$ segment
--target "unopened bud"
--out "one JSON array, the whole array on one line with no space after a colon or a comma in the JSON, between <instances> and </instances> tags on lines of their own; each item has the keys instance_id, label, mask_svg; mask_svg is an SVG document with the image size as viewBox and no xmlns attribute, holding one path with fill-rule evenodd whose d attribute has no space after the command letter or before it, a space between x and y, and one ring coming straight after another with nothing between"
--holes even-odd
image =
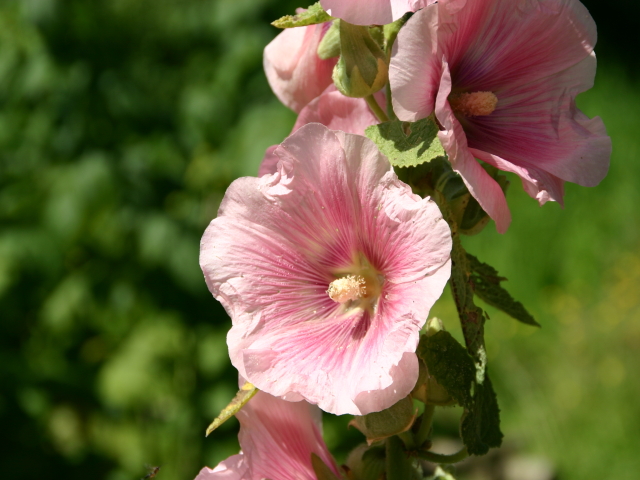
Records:
<instances>
[{"instance_id":1,"label":"unopened bud","mask_svg":"<svg viewBox=\"0 0 640 480\"><path fill-rule=\"evenodd\" d=\"M368 27L353 25L341 20L339 28L340 32L340 44L341 56L333 72L333 81L340 92L349 97L363 98L373 94L385 86L388 80L388 70L387 57L379 45L371 36Z\"/></svg>"},{"instance_id":2,"label":"unopened bud","mask_svg":"<svg viewBox=\"0 0 640 480\"><path fill-rule=\"evenodd\" d=\"M383 477L386 465L385 456L385 450L384 446L375 446L371 447L365 444L361 444L350 452L345 463L348 469L348 478L360 480L378 480Z\"/></svg>"}]
</instances>

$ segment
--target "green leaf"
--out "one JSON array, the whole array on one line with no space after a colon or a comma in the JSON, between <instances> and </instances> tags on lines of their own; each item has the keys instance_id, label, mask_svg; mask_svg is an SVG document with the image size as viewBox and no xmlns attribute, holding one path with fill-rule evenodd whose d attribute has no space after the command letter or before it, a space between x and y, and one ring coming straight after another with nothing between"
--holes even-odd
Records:
<instances>
[{"instance_id":1,"label":"green leaf","mask_svg":"<svg viewBox=\"0 0 640 480\"><path fill-rule=\"evenodd\" d=\"M473 403L463 417L461 424L461 435L464 443L470 454L479 455L483 455L487 453L490 448L501 446L503 435L500 429L499 409L496 395L491 382L485 371L484 382L475 385L475 393L473 399Z\"/></svg>"},{"instance_id":2,"label":"green leaf","mask_svg":"<svg viewBox=\"0 0 640 480\"><path fill-rule=\"evenodd\" d=\"M317 480L340 480L340 477L336 476L330 468L325 464L321 458L314 453L312 453L311 456L312 466L316 475Z\"/></svg>"},{"instance_id":3,"label":"green leaf","mask_svg":"<svg viewBox=\"0 0 640 480\"><path fill-rule=\"evenodd\" d=\"M305 26L323 23L333 20L331 16L323 10L319 1L296 15L290 15L284 16L279 19L272 22L272 25L278 28L289 28Z\"/></svg>"},{"instance_id":4,"label":"green leaf","mask_svg":"<svg viewBox=\"0 0 640 480\"><path fill-rule=\"evenodd\" d=\"M440 331L431 336L422 335L418 349L418 355L425 361L430 375L434 376L438 383L461 405L465 407L472 404L472 390L476 375L476 368L473 360L465 348L459 343L446 331Z\"/></svg>"},{"instance_id":5,"label":"green leaf","mask_svg":"<svg viewBox=\"0 0 640 480\"><path fill-rule=\"evenodd\" d=\"M325 60L340 56L340 20L335 20L330 27L318 45L317 52L319 59Z\"/></svg>"},{"instance_id":6,"label":"green leaf","mask_svg":"<svg viewBox=\"0 0 640 480\"><path fill-rule=\"evenodd\" d=\"M470 279L472 288L474 292L477 296L488 304L493 306L501 310L520 322L530 325L536 326L540 326L529 312L525 308L521 302L515 300L500 284L507 279L499 276L497 271L491 266L481 262L473 255L467 254L467 256L471 271Z\"/></svg>"},{"instance_id":7,"label":"green leaf","mask_svg":"<svg viewBox=\"0 0 640 480\"><path fill-rule=\"evenodd\" d=\"M437 381L465 410L460 430L462 439L469 453L475 455L484 455L492 447L499 447L503 438L500 429L499 410L495 393L486 372L485 361L479 363L474 361L465 348L456 341L448 332L441 331L431 336L423 336L418 347L418 355L426 362L429 374L434 376Z\"/></svg>"},{"instance_id":8,"label":"green leaf","mask_svg":"<svg viewBox=\"0 0 640 480\"><path fill-rule=\"evenodd\" d=\"M258 391L256 387L247 381L240 389L232 400L222 411L214 421L209 426L206 431L206 436L207 436L239 411Z\"/></svg>"},{"instance_id":9,"label":"green leaf","mask_svg":"<svg viewBox=\"0 0 640 480\"><path fill-rule=\"evenodd\" d=\"M383 439L409 430L415 420L416 412L411 397L407 396L392 406L385 410L368 414L363 416L355 416L350 423L363 433L366 437L369 445L375 442Z\"/></svg>"},{"instance_id":10,"label":"green leaf","mask_svg":"<svg viewBox=\"0 0 640 480\"><path fill-rule=\"evenodd\" d=\"M387 156L391 164L395 167L414 167L438 158L445 158L445 152L437 136L439 129L432 116L413 123L395 120L368 127L365 131L366 136L375 143L383 154Z\"/></svg>"}]
</instances>

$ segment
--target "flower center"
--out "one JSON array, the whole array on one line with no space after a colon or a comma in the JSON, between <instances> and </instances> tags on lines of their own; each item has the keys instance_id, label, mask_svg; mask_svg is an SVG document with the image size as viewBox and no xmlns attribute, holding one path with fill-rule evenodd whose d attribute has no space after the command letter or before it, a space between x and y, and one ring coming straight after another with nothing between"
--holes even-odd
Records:
<instances>
[{"instance_id":1,"label":"flower center","mask_svg":"<svg viewBox=\"0 0 640 480\"><path fill-rule=\"evenodd\" d=\"M385 283L385 279L383 275L373 267L365 256L361 252L354 255L353 262L349 265L332 272L335 279L330 283L326 292L333 301L342 305L346 311L365 309L371 311L375 311Z\"/></svg>"},{"instance_id":2,"label":"flower center","mask_svg":"<svg viewBox=\"0 0 640 480\"><path fill-rule=\"evenodd\" d=\"M327 293L334 302L343 303L359 299L366 295L366 279L360 275L349 275L335 280L329 286Z\"/></svg>"},{"instance_id":3,"label":"flower center","mask_svg":"<svg viewBox=\"0 0 640 480\"><path fill-rule=\"evenodd\" d=\"M498 100L497 96L493 92L485 91L483 91L469 93L451 94L448 99L451 107L455 112L468 117L471 116L486 116L491 114L496 108Z\"/></svg>"}]
</instances>

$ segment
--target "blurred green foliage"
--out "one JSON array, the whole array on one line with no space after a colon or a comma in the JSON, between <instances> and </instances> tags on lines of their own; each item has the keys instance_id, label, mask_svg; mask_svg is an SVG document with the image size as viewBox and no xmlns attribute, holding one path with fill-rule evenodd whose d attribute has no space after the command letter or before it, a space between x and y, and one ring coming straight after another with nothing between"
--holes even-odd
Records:
<instances>
[{"instance_id":1,"label":"blurred green foliage","mask_svg":"<svg viewBox=\"0 0 640 480\"><path fill-rule=\"evenodd\" d=\"M223 342L230 320L207 290L198 266L198 242L230 182L238 176L255 174L265 148L286 137L296 117L272 96L261 69L262 49L277 32L268 22L294 10L298 2L265 0L0 0L0 425L0 473L11 480L39 478L129 480L144 476L144 464L161 465L158 480L192 479L204 464L212 465L238 450L235 419L204 440L204 429L235 392L238 383ZM591 1L602 34L601 65L596 87L579 101L589 115L602 115L615 143L611 173L598 189L568 186L565 210L554 204L540 208L514 184L508 196L515 219L507 235L499 236L491 228L465 242L469 251L507 276L509 290L529 307L543 326L540 330L522 325L489 308L488 347L493 377L501 400L506 438L555 461L562 479L635 478L640 469L638 425L640 384L636 377L640 336L640 308L636 297L640 283L640 138L640 95L628 59L635 55L636 45L620 39L620 22L629 22L639 7L625 1L606 7ZM346 445L361 438L353 429L346 431L347 418L330 418L325 430L328 443L344 458ZM455 317L448 296L434 310L455 334ZM437 427L444 432L456 429L444 412Z\"/></svg>"}]
</instances>

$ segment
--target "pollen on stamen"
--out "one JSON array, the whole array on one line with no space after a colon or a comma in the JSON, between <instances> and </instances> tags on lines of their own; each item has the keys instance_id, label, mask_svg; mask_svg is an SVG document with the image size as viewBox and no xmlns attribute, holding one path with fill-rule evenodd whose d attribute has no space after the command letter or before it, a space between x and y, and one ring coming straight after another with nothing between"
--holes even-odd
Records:
<instances>
[{"instance_id":1,"label":"pollen on stamen","mask_svg":"<svg viewBox=\"0 0 640 480\"><path fill-rule=\"evenodd\" d=\"M449 103L454 111L468 117L471 116L486 116L491 114L496 108L498 102L498 98L493 92L487 91L481 91L469 93L453 94L449 96Z\"/></svg>"},{"instance_id":2,"label":"pollen on stamen","mask_svg":"<svg viewBox=\"0 0 640 480\"><path fill-rule=\"evenodd\" d=\"M334 280L329 286L327 293L332 300L338 303L345 303L363 297L366 293L366 281L361 275L350 275Z\"/></svg>"}]
</instances>

